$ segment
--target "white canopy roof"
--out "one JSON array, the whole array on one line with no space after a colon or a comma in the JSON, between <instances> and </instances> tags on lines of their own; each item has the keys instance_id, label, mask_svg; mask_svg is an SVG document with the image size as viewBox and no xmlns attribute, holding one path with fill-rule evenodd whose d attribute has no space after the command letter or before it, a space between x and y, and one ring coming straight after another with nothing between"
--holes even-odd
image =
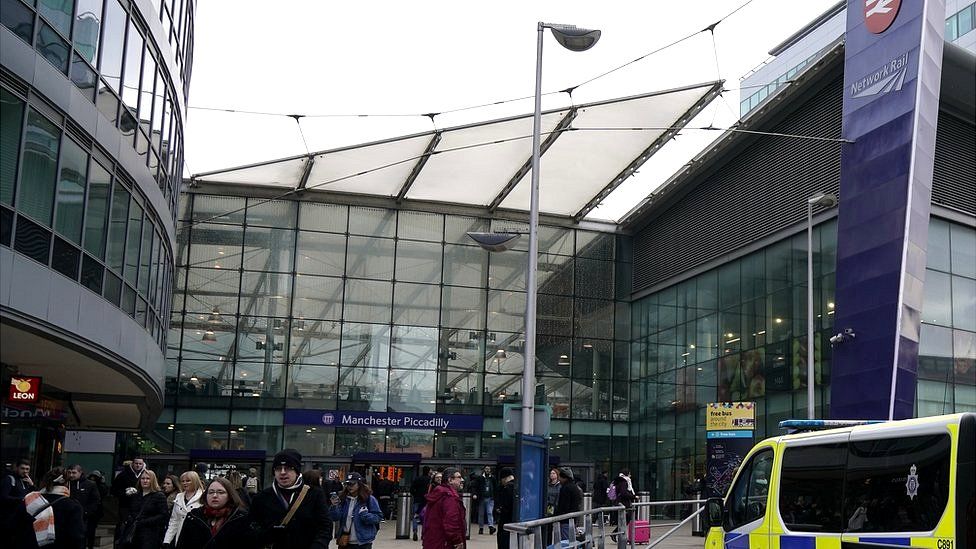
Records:
<instances>
[{"instance_id":1,"label":"white canopy roof","mask_svg":"<svg viewBox=\"0 0 976 549\"><path fill-rule=\"evenodd\" d=\"M529 210L532 115L527 115L444 129L194 175L191 181L253 185L298 191L361 194L405 200L431 201L485 207L490 213L497 209ZM540 213L582 219L720 93L723 82L717 81L607 101L543 112L541 123L542 152L540 178Z\"/></svg>"}]
</instances>

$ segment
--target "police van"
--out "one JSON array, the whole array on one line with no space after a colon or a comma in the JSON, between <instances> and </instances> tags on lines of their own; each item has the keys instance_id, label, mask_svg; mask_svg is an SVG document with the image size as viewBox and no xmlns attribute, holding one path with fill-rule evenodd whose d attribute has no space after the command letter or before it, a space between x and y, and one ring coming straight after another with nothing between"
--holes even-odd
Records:
<instances>
[{"instance_id":1,"label":"police van","mask_svg":"<svg viewBox=\"0 0 976 549\"><path fill-rule=\"evenodd\" d=\"M725 498L710 498L706 504L706 522L710 526L704 549L831 549L901 547L918 547L934 549L973 549L976 542L976 465L976 413L960 414L887 422L849 422L822 420L783 422L781 426L812 430L770 438L756 444L743 462Z\"/></svg>"}]
</instances>

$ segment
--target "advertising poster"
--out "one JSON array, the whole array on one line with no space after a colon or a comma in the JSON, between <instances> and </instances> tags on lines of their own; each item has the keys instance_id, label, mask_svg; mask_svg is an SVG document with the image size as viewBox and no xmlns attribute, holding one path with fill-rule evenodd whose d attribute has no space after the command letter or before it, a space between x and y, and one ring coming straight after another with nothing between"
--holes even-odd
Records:
<instances>
[{"instance_id":1,"label":"advertising poster","mask_svg":"<svg viewBox=\"0 0 976 549\"><path fill-rule=\"evenodd\" d=\"M754 444L755 414L755 402L722 402L710 403L706 406L706 461L705 492L706 497L723 497L729 488L739 466Z\"/></svg>"}]
</instances>

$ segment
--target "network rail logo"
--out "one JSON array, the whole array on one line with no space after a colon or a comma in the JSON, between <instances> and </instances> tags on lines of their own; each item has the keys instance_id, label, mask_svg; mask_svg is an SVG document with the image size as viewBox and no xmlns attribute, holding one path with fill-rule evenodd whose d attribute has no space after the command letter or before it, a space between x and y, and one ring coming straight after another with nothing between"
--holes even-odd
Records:
<instances>
[{"instance_id":1,"label":"network rail logo","mask_svg":"<svg viewBox=\"0 0 976 549\"><path fill-rule=\"evenodd\" d=\"M882 33L890 27L898 15L901 4L901 0L864 0L864 9L863 9L865 24L867 28L871 33L876 34Z\"/></svg>"},{"instance_id":2,"label":"network rail logo","mask_svg":"<svg viewBox=\"0 0 976 549\"><path fill-rule=\"evenodd\" d=\"M890 60L865 76L852 83L850 87L851 98L859 98L885 94L889 92L902 90L907 74L909 58L909 53L907 52Z\"/></svg>"}]
</instances>

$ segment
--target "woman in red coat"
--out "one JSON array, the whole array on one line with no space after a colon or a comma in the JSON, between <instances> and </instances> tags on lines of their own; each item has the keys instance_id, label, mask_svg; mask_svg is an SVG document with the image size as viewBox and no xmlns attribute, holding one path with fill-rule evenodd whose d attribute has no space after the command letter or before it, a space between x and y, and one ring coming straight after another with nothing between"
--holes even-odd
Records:
<instances>
[{"instance_id":1,"label":"woman in red coat","mask_svg":"<svg viewBox=\"0 0 976 549\"><path fill-rule=\"evenodd\" d=\"M442 484L433 489L426 497L427 502L425 508L423 530L423 549L465 549L466 530L465 517L465 509L458 493L463 484L463 476L458 469L448 468L443 471Z\"/></svg>"}]
</instances>

